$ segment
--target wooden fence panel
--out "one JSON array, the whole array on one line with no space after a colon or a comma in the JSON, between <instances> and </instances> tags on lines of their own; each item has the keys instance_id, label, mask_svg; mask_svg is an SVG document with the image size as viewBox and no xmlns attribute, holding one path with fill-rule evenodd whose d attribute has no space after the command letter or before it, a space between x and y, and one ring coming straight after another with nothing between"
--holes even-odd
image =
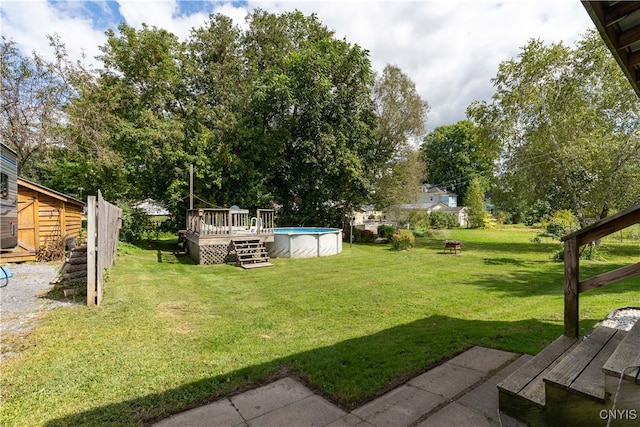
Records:
<instances>
[{"instance_id":1,"label":"wooden fence panel","mask_svg":"<svg viewBox=\"0 0 640 427\"><path fill-rule=\"evenodd\" d=\"M94 196L89 196L87 204L88 208L87 235L87 305L91 306L95 305L100 306L102 300L103 290L104 270L112 267L116 256L118 237L121 226L122 210L104 200L99 190L97 200Z\"/></svg>"}]
</instances>

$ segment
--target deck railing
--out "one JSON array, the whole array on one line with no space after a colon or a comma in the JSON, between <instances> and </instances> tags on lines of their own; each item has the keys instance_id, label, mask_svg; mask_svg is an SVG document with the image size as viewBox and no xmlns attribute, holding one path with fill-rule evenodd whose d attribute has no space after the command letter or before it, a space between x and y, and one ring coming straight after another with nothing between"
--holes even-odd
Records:
<instances>
[{"instance_id":1,"label":"deck railing","mask_svg":"<svg viewBox=\"0 0 640 427\"><path fill-rule=\"evenodd\" d=\"M275 214L273 210L262 209L258 210L255 217L250 216L249 210L241 209L194 209L187 211L187 231L195 234L199 236L219 236L221 237L242 234L273 234Z\"/></svg>"},{"instance_id":2,"label":"deck railing","mask_svg":"<svg viewBox=\"0 0 640 427\"><path fill-rule=\"evenodd\" d=\"M579 269L580 247L593 242L606 236L640 222L640 203L631 208L601 220L589 226L563 237L564 247L564 335L577 338L579 334L579 293L635 276L640 275L640 262L598 275L581 281L579 275Z\"/></svg>"}]
</instances>

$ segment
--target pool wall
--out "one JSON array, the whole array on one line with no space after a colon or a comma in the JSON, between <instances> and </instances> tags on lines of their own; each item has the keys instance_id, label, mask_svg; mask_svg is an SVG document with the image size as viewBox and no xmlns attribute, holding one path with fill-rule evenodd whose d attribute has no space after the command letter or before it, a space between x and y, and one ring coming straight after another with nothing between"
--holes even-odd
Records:
<instances>
[{"instance_id":1,"label":"pool wall","mask_svg":"<svg viewBox=\"0 0 640 427\"><path fill-rule=\"evenodd\" d=\"M342 252L342 230L330 228L302 227L291 227L289 228L278 228L274 229L274 241L266 244L269 256L275 258L305 258L334 255Z\"/></svg>"}]
</instances>

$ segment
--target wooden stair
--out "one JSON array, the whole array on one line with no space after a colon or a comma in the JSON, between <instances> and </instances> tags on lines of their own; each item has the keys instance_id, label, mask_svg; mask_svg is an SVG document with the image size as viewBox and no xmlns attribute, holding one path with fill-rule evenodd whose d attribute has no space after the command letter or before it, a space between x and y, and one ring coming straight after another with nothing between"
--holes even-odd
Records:
<instances>
[{"instance_id":1,"label":"wooden stair","mask_svg":"<svg viewBox=\"0 0 640 427\"><path fill-rule=\"evenodd\" d=\"M249 269L272 266L273 264L269 263L269 258L265 244L259 239L243 239L241 240L237 239L232 241L235 253L238 261L238 265L245 269Z\"/></svg>"},{"instance_id":2,"label":"wooden stair","mask_svg":"<svg viewBox=\"0 0 640 427\"><path fill-rule=\"evenodd\" d=\"M610 414L616 394L622 369L640 364L640 322L636 322L635 326L628 332L603 326L598 327L581 341L563 335L498 385L500 410L532 426L606 426L611 416L611 426L637 425L640 415L640 384L634 383L637 370L625 370L624 387L620 387L614 413Z\"/></svg>"}]
</instances>

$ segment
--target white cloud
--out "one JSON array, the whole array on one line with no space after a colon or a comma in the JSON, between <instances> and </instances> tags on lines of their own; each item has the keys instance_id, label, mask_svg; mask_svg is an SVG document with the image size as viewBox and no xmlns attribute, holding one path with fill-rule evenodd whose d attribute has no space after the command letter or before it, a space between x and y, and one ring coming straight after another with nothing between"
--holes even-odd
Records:
<instances>
[{"instance_id":1,"label":"white cloud","mask_svg":"<svg viewBox=\"0 0 640 427\"><path fill-rule=\"evenodd\" d=\"M194 14L183 13L177 0L118 0L119 12L129 25L139 28L142 23L167 29L183 40L187 38L192 28L202 26L211 13L223 13L233 18L238 25L245 26L244 19L248 10L259 8L276 13L297 9L306 14L316 13L321 22L336 32L336 36L369 49L373 67L380 72L388 62L397 65L415 81L418 90L431 106L427 124L429 129L463 119L466 108L473 100L487 100L493 92L490 80L496 74L499 63L516 56L529 39L538 38L548 43L563 41L570 45L592 25L584 8L578 0L506 0L500 1L472 0L396 0L252 1L240 6L212 1L203 2ZM97 47L105 43L104 28L99 28L83 14L82 2L61 3L57 2L3 0L0 6L2 13L2 33L16 41L24 51L48 51L45 35L57 32L74 58L84 49L90 58L99 53ZM101 4L105 10L110 10L105 0Z\"/></svg>"},{"instance_id":2,"label":"white cloud","mask_svg":"<svg viewBox=\"0 0 640 427\"><path fill-rule=\"evenodd\" d=\"M61 42L65 43L70 58L80 59L84 53L87 58L86 63L88 66L97 62L92 58L99 53L98 46L104 42L104 32L95 28L90 20L82 16L77 7L69 7L62 11L54 7L45 0L25 1L3 0L1 4L1 26L2 36L15 42L22 51L26 53L36 52L44 56L50 56L52 52L48 45L47 36L56 34L60 36Z\"/></svg>"}]
</instances>

